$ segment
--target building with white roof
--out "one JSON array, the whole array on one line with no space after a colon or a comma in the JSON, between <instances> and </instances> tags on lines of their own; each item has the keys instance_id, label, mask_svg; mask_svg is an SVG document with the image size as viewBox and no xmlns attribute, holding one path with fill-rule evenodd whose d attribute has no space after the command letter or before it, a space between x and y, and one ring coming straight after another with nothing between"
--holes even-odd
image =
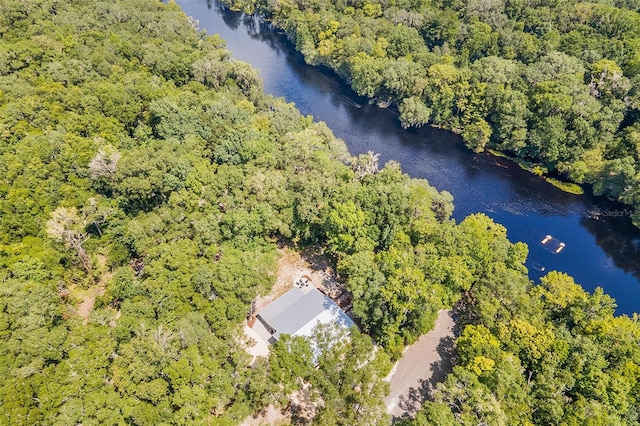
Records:
<instances>
[{"instance_id":1,"label":"building with white roof","mask_svg":"<svg viewBox=\"0 0 640 426\"><path fill-rule=\"evenodd\" d=\"M260 311L256 318L262 322L275 340L279 339L280 335L285 334L296 336L310 337L315 326L319 324L327 324L334 323L346 328L351 328L355 324L335 302L311 286L293 287L293 288Z\"/></svg>"}]
</instances>

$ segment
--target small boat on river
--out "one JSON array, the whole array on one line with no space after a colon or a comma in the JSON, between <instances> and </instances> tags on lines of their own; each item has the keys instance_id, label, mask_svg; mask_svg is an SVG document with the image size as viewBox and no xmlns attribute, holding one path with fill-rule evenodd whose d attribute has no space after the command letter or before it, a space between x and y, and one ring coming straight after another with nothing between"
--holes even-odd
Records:
<instances>
[{"instance_id":1,"label":"small boat on river","mask_svg":"<svg viewBox=\"0 0 640 426\"><path fill-rule=\"evenodd\" d=\"M540 271L540 272L544 272L546 268L545 267L545 266L541 264L536 262L532 262L532 264L531 264L534 269Z\"/></svg>"}]
</instances>

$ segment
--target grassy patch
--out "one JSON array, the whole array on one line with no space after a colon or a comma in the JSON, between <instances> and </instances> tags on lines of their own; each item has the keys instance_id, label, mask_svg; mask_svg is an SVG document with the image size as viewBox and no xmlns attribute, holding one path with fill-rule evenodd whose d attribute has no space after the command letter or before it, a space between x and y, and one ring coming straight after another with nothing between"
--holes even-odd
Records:
<instances>
[{"instance_id":1,"label":"grassy patch","mask_svg":"<svg viewBox=\"0 0 640 426\"><path fill-rule=\"evenodd\" d=\"M579 195L585 194L582 187L574 183L566 182L561 181L554 178L549 178L545 179L552 185L568 193Z\"/></svg>"}]
</instances>

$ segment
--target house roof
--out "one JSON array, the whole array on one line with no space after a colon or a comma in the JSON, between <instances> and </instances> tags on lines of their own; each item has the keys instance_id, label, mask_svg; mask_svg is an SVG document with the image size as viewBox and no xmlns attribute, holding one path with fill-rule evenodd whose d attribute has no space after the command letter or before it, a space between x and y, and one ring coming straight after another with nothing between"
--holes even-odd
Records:
<instances>
[{"instance_id":1,"label":"house roof","mask_svg":"<svg viewBox=\"0 0 640 426\"><path fill-rule=\"evenodd\" d=\"M310 336L314 327L319 323L324 324L334 322L341 326L348 328L354 325L351 319L329 298L314 288L303 292L299 287L294 287L282 296L259 312L258 316L276 330L274 336L278 339L280 334L288 334L294 336Z\"/></svg>"}]
</instances>

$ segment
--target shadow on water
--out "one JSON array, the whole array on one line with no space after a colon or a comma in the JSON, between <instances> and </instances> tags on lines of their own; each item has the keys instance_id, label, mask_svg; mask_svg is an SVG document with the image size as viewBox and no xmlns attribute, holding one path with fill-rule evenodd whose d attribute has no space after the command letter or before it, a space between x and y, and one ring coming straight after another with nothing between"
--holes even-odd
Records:
<instances>
[{"instance_id":1,"label":"shadow on water","mask_svg":"<svg viewBox=\"0 0 640 426\"><path fill-rule=\"evenodd\" d=\"M311 67L305 61L303 55L296 51L293 44L282 31L277 29L270 24L254 16L243 15L245 27L248 35L253 39L266 44L279 55L284 55L288 65L299 78L304 85L311 86L330 97L332 104L336 107L349 106L357 109L365 108L364 114L359 114L349 108L350 121L357 122L358 117L366 117L370 112L379 110L375 105L371 105L366 97L359 96L349 85L338 77L334 71L324 66ZM394 125L400 129L399 121L395 120Z\"/></svg>"},{"instance_id":2,"label":"shadow on water","mask_svg":"<svg viewBox=\"0 0 640 426\"><path fill-rule=\"evenodd\" d=\"M243 14L236 12L230 10L225 8L217 2L215 2L215 11L219 13L223 20L225 24L230 28L234 30L238 29L243 21Z\"/></svg>"},{"instance_id":3,"label":"shadow on water","mask_svg":"<svg viewBox=\"0 0 640 426\"><path fill-rule=\"evenodd\" d=\"M528 265L533 281L553 269L571 274L588 292L599 286L618 300L618 313L640 312L640 231L632 226L629 219L611 214L629 208L599 197L571 195L563 192L511 162L485 153L475 154L465 148L460 137L450 132L428 127L406 130L402 129L393 108L381 109L355 94L348 84L328 68L308 66L284 33L255 17L227 10L213 0L177 0L185 12L199 20L201 27L211 33L218 33L225 39L233 56L249 63L260 70L266 91L294 103L302 113L326 122L336 135L345 141L352 155L373 151L381 154L381 162L396 160L411 177L426 179L439 190L448 190L454 197L455 208L454 217L458 222L471 213L483 212L508 228L509 239L526 242L531 250ZM560 255L553 255L540 246L540 241L548 233L566 243L566 248ZM530 268L534 264L545 272Z\"/></svg>"}]
</instances>

